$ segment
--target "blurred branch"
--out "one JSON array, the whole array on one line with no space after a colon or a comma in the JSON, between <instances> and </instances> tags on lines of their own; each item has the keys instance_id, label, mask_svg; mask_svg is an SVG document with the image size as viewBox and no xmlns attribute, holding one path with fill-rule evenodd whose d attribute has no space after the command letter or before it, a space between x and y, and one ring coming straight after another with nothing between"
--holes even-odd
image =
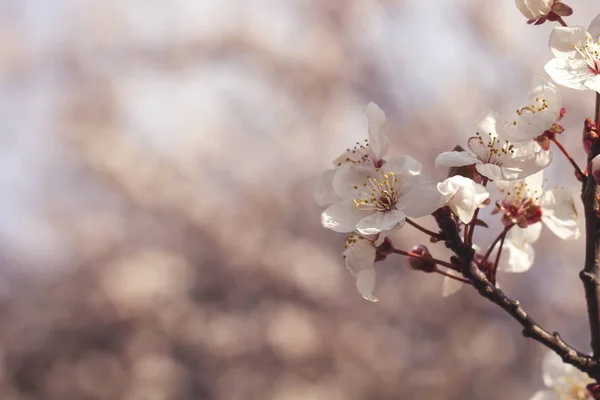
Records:
<instances>
[{"instance_id":1,"label":"blurred branch","mask_svg":"<svg viewBox=\"0 0 600 400\"><path fill-rule=\"evenodd\" d=\"M544 329L531 318L521 306L519 302L508 297L488 279L473 260L475 252L469 245L463 242L456 224L447 208L442 208L434 214L440 228L447 238L445 243L456 255L463 268L463 274L465 278L469 279L482 296L499 306L523 326L523 335L537 341L557 353L567 363L572 365L593 377L600 376L600 365L596 359L580 352L566 343L557 332L550 333Z\"/></svg>"},{"instance_id":2,"label":"blurred branch","mask_svg":"<svg viewBox=\"0 0 600 400\"><path fill-rule=\"evenodd\" d=\"M600 358L600 262L599 258L600 254L600 219L598 213L598 196L600 195L596 181L592 174L588 173L587 179L583 181L583 188L581 198L584 206L584 210L586 225L586 246L584 267L580 274L585 291L591 337L591 344L595 360ZM588 165L593 158L600 154L600 141L597 140L592 143L591 150L588 155ZM598 126L600 115L600 94L596 93L596 99L595 116L596 126Z\"/></svg>"}]
</instances>

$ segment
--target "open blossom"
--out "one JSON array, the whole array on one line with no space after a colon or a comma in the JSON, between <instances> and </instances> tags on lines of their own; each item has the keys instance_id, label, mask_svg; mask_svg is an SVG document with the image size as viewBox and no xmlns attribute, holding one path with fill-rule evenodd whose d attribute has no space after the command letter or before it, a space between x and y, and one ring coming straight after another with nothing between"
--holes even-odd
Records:
<instances>
[{"instance_id":1,"label":"open blossom","mask_svg":"<svg viewBox=\"0 0 600 400\"><path fill-rule=\"evenodd\" d=\"M365 139L363 143L358 142L353 148L349 148L341 155L335 159L333 163L336 168L346 164L369 166L377 168L386 163L383 159L388 150L388 139L385 130L387 122L385 114L377 104L371 102L367 105L366 112L368 139ZM339 201L339 197L333 190L333 179L336 169L328 169L320 177L315 188L314 196L317 203L321 206L326 207Z\"/></svg>"},{"instance_id":2,"label":"open blossom","mask_svg":"<svg viewBox=\"0 0 600 400\"><path fill-rule=\"evenodd\" d=\"M547 166L552 158L551 153L542 149L536 142L532 141L518 147L506 140L500 138L496 131L496 117L489 113L479 125L480 133L468 140L468 151L460 151L444 152L437 157L435 162L437 167L455 167L473 165L480 174L489 179L496 181L521 179L539 171Z\"/></svg>"},{"instance_id":3,"label":"open blossom","mask_svg":"<svg viewBox=\"0 0 600 400\"><path fill-rule=\"evenodd\" d=\"M526 104L510 114L503 114L496 126L497 133L500 137L509 141L515 145L519 145L524 144L538 137L548 130L552 129L554 124L562 118L564 112L560 95L555 85L545 78L539 77L535 79Z\"/></svg>"},{"instance_id":4,"label":"open blossom","mask_svg":"<svg viewBox=\"0 0 600 400\"><path fill-rule=\"evenodd\" d=\"M564 240L573 240L578 238L580 234L578 223L578 215L570 192L564 189L557 189L545 191L543 185L543 172L539 172L521 181L509 182L501 182L497 184L499 190L505 194L504 200L497 203L497 210L503 213L502 220L505 225L516 225L522 229L532 225L542 223L548 227L555 235Z\"/></svg>"},{"instance_id":5,"label":"open blossom","mask_svg":"<svg viewBox=\"0 0 600 400\"><path fill-rule=\"evenodd\" d=\"M420 175L421 163L408 156L404 156L391 159L380 168L375 169L370 166L345 164L338 168L332 181L333 189L341 200L327 208L321 215L321 221L323 226L334 231L343 233L357 231L365 235L395 231L404 225L406 217L418 218L428 215L440 207L443 203L441 195L433 184L424 181Z\"/></svg>"},{"instance_id":6,"label":"open blossom","mask_svg":"<svg viewBox=\"0 0 600 400\"><path fill-rule=\"evenodd\" d=\"M549 61L545 66L546 71L556 83L573 89L582 90L591 89L600 93L600 14L592 22L587 32L583 27L557 27L552 31L549 42L551 50L555 58Z\"/></svg>"},{"instance_id":7,"label":"open blossom","mask_svg":"<svg viewBox=\"0 0 600 400\"><path fill-rule=\"evenodd\" d=\"M489 193L483 185L479 184L468 178L457 175L446 179L446 180L437 184L437 188L444 198L445 203L460 220L466 224L471 221L476 210L483 205L485 201L489 198Z\"/></svg>"},{"instance_id":8,"label":"open blossom","mask_svg":"<svg viewBox=\"0 0 600 400\"><path fill-rule=\"evenodd\" d=\"M567 364L562 361L561 357L553 352L548 352L545 356L542 362L542 371L544 384L549 389L539 391L532 396L529 400L593 400L593 397L586 387L589 384L593 382L588 376L571 365Z\"/></svg>"},{"instance_id":9,"label":"open blossom","mask_svg":"<svg viewBox=\"0 0 600 400\"><path fill-rule=\"evenodd\" d=\"M549 20L554 21L563 16L568 16L572 14L572 8L558 0L516 0L516 6L527 19L528 17L528 23L534 23L537 25Z\"/></svg>"},{"instance_id":10,"label":"open blossom","mask_svg":"<svg viewBox=\"0 0 600 400\"><path fill-rule=\"evenodd\" d=\"M362 297L375 303L378 299L372 294L375 286L375 273L374 264L376 257L376 246L374 238L354 233L348 236L345 245L345 250L343 254L346 266L356 279L357 288Z\"/></svg>"}]
</instances>

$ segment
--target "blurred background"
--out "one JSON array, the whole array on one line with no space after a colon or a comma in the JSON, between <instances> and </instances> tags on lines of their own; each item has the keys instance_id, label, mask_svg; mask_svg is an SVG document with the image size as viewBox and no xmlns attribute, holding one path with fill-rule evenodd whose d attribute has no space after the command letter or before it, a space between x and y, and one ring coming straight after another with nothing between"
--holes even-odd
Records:
<instances>
[{"instance_id":1,"label":"blurred background","mask_svg":"<svg viewBox=\"0 0 600 400\"><path fill-rule=\"evenodd\" d=\"M530 81L550 58L547 42L553 23L529 27L511 0L250 0L54 0L0 0L0 398L8 400L53 399L199 400L526 399L543 386L539 364L545 348L522 337L516 322L468 288L449 298L441 298L441 277L409 271L400 257L378 263L377 304L361 299L340 255L345 237L322 229L312 190L315 179L344 149L365 137L364 108L373 99L387 112L392 155L409 154L423 162L426 174L441 180L447 172L433 168L434 158L474 134L477 118L488 109L524 100ZM538 322L584 351L590 351L583 291L577 275L582 266L583 241L561 242L546 230L537 245L537 262L529 273L499 278L506 293L519 300ZM579 138L584 118L593 114L594 93L562 89L567 114L561 139L583 166L585 157ZM567 186L578 197L578 187L568 162L558 152L547 172L550 186ZM596 0L570 0L575 12L568 24L587 26L600 9ZM408 226L393 236L397 247L407 249L428 239ZM478 229L477 241L485 247L496 235L497 220L489 230ZM434 256L448 256L442 245L431 245ZM419 222L433 228L431 218Z\"/></svg>"}]
</instances>

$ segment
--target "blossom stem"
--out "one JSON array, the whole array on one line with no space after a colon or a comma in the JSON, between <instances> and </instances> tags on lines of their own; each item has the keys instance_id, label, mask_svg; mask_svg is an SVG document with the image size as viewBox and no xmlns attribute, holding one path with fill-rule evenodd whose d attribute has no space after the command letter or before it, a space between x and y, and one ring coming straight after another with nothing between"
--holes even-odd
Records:
<instances>
[{"instance_id":1,"label":"blossom stem","mask_svg":"<svg viewBox=\"0 0 600 400\"><path fill-rule=\"evenodd\" d=\"M420 231L438 240L443 240L443 236L439 233L434 232L420 225L408 218L406 218L406 222L410 225L411 225Z\"/></svg>"},{"instance_id":2,"label":"blossom stem","mask_svg":"<svg viewBox=\"0 0 600 400\"><path fill-rule=\"evenodd\" d=\"M508 231L512 225L509 227L505 228L504 232L500 240L499 248L497 253L496 256L490 275L492 283L496 283L496 275L501 254L502 254L503 247L506 236L506 235Z\"/></svg>"},{"instance_id":3,"label":"blossom stem","mask_svg":"<svg viewBox=\"0 0 600 400\"><path fill-rule=\"evenodd\" d=\"M564 27L568 27L568 26L564 20L560 16L555 20L558 22Z\"/></svg>"},{"instance_id":4,"label":"blossom stem","mask_svg":"<svg viewBox=\"0 0 600 400\"><path fill-rule=\"evenodd\" d=\"M555 143L560 150L567 158L571 164L574 168L577 179L581 182L585 179L585 175L584 173L569 153L560 142L556 138L556 136L550 138L551 141Z\"/></svg>"},{"instance_id":5,"label":"blossom stem","mask_svg":"<svg viewBox=\"0 0 600 400\"><path fill-rule=\"evenodd\" d=\"M477 208L470 223L467 225L465 225L465 229L470 228L467 236L466 236L465 243L466 244L470 246L472 243L472 241L478 215L480 208ZM488 178L484 177L482 179L481 185L485 187L486 186L488 182ZM465 236L466 232L465 230Z\"/></svg>"},{"instance_id":6,"label":"blossom stem","mask_svg":"<svg viewBox=\"0 0 600 400\"><path fill-rule=\"evenodd\" d=\"M491 253L495 247L499 240L503 242L508 230L513 226L511 225L505 227L501 233L497 236L489 247L483 258L481 262L481 264L485 263L491 254ZM500 252L501 251L501 247L499 251Z\"/></svg>"},{"instance_id":7,"label":"blossom stem","mask_svg":"<svg viewBox=\"0 0 600 400\"><path fill-rule=\"evenodd\" d=\"M406 251L398 249L393 249L393 253L403 255L405 256L423 260L424 261L428 261L448 268L455 269L456 269L456 267L450 263L445 261L426 256Z\"/></svg>"},{"instance_id":8,"label":"blossom stem","mask_svg":"<svg viewBox=\"0 0 600 400\"><path fill-rule=\"evenodd\" d=\"M467 279L447 272L436 268L435 272L439 274L447 277L460 282L468 284L471 284L471 281Z\"/></svg>"}]
</instances>

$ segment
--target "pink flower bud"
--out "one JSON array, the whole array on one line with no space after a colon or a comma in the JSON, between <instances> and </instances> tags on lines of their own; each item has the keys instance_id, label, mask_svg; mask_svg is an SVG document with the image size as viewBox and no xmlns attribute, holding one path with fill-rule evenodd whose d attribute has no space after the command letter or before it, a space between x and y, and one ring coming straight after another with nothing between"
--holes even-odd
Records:
<instances>
[{"instance_id":1,"label":"pink flower bud","mask_svg":"<svg viewBox=\"0 0 600 400\"><path fill-rule=\"evenodd\" d=\"M418 270L429 273L436 271L436 264L432 261L411 257L407 257L406 262L407 266L415 270ZM421 244L414 247L411 252L419 255L427 257L431 257L431 253L429 251L427 247Z\"/></svg>"},{"instance_id":2,"label":"pink flower bud","mask_svg":"<svg viewBox=\"0 0 600 400\"><path fill-rule=\"evenodd\" d=\"M597 155L597 156L593 158L588 167L588 170L592 175L595 179L597 183L600 183L600 155Z\"/></svg>"},{"instance_id":3,"label":"pink flower bud","mask_svg":"<svg viewBox=\"0 0 600 400\"><path fill-rule=\"evenodd\" d=\"M584 148L587 154L589 154L591 150L592 145L598 137L597 135L595 122L589 118L587 118L584 123L583 138L583 142Z\"/></svg>"}]
</instances>

